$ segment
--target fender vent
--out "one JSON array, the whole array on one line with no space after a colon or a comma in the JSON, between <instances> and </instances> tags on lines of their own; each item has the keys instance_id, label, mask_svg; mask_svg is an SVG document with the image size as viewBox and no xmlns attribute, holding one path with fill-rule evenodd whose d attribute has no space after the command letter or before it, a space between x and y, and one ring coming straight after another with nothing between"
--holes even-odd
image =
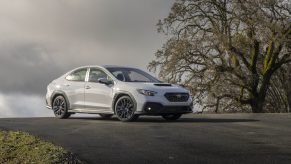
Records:
<instances>
[{"instance_id":1,"label":"fender vent","mask_svg":"<svg viewBox=\"0 0 291 164\"><path fill-rule=\"evenodd\" d=\"M173 86L171 84L165 83L158 83L153 85L157 86Z\"/></svg>"}]
</instances>

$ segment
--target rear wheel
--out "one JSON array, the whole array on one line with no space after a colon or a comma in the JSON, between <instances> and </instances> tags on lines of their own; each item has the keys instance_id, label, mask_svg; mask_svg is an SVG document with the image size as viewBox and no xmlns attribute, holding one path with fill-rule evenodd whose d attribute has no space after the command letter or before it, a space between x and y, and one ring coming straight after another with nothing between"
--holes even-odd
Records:
<instances>
[{"instance_id":1,"label":"rear wheel","mask_svg":"<svg viewBox=\"0 0 291 164\"><path fill-rule=\"evenodd\" d=\"M120 121L127 122L136 120L138 117L139 116L134 114L136 107L132 99L128 96L122 96L116 101L115 108L115 113L117 117Z\"/></svg>"},{"instance_id":2,"label":"rear wheel","mask_svg":"<svg viewBox=\"0 0 291 164\"><path fill-rule=\"evenodd\" d=\"M172 121L179 119L182 115L183 114L165 114L167 115L162 115L162 116L165 120Z\"/></svg>"},{"instance_id":3,"label":"rear wheel","mask_svg":"<svg viewBox=\"0 0 291 164\"><path fill-rule=\"evenodd\" d=\"M67 103L64 97L62 96L57 96L53 101L52 107L54 114L57 118L64 119L69 118L71 114L69 113L68 112L67 107Z\"/></svg>"},{"instance_id":4,"label":"rear wheel","mask_svg":"<svg viewBox=\"0 0 291 164\"><path fill-rule=\"evenodd\" d=\"M101 118L106 119L110 118L114 115L110 114L99 114Z\"/></svg>"}]
</instances>

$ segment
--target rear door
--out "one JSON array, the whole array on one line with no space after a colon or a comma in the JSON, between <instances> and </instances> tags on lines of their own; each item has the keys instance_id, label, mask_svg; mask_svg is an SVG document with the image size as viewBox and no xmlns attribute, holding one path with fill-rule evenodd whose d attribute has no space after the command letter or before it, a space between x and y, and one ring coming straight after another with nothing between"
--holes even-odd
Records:
<instances>
[{"instance_id":1,"label":"rear door","mask_svg":"<svg viewBox=\"0 0 291 164\"><path fill-rule=\"evenodd\" d=\"M66 79L63 85L63 89L68 97L71 108L72 109L80 109L84 108L84 99L85 81L86 77L88 69L89 68L81 68L74 71L66 77Z\"/></svg>"}]
</instances>

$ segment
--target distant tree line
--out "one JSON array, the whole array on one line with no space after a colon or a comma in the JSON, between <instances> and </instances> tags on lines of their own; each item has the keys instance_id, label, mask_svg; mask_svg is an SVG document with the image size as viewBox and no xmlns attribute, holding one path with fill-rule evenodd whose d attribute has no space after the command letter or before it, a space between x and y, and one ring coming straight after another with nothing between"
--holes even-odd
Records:
<instances>
[{"instance_id":1,"label":"distant tree line","mask_svg":"<svg viewBox=\"0 0 291 164\"><path fill-rule=\"evenodd\" d=\"M212 110L217 112L238 111L251 111L255 113L268 112L291 112L291 19L291 2L288 0L176 0L172 7L169 16L158 22L158 32L163 33L169 38L160 50L156 52L154 60L148 64L151 71L158 71L161 78L169 82L180 83L191 89L194 97L195 104L200 105L203 109Z\"/></svg>"}]
</instances>

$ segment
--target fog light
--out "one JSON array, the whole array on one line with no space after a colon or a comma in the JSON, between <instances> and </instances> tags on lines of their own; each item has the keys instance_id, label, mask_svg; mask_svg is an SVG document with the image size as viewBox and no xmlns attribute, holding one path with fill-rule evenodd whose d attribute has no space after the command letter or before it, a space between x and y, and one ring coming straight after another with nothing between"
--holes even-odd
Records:
<instances>
[{"instance_id":1,"label":"fog light","mask_svg":"<svg viewBox=\"0 0 291 164\"><path fill-rule=\"evenodd\" d=\"M148 107L148 110L151 110L151 107Z\"/></svg>"}]
</instances>

